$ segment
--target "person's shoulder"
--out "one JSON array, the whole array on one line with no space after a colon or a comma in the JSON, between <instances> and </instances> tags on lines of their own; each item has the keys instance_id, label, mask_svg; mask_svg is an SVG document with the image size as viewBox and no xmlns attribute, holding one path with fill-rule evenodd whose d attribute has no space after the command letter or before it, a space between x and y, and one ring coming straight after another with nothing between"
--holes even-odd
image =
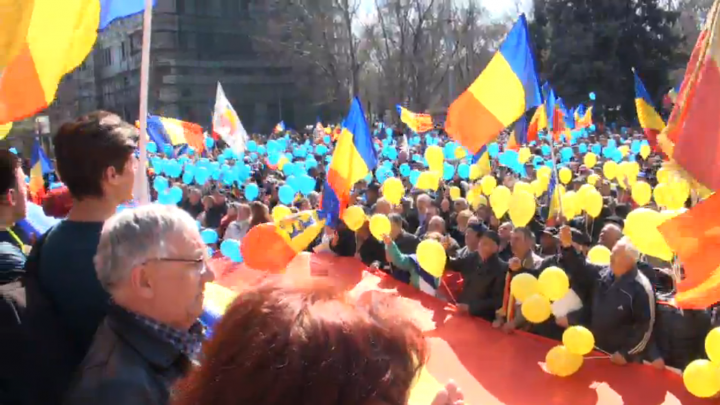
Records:
<instances>
[{"instance_id":1,"label":"person's shoulder","mask_svg":"<svg viewBox=\"0 0 720 405\"><path fill-rule=\"evenodd\" d=\"M22 251L15 244L8 242L0 242L0 272L3 272L23 269L25 264L26 258Z\"/></svg>"}]
</instances>

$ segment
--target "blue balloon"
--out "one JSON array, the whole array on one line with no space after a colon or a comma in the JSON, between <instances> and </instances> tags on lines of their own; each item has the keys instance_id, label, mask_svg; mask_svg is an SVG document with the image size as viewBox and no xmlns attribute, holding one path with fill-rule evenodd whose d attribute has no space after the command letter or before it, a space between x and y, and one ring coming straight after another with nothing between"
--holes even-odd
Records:
<instances>
[{"instance_id":1,"label":"blue balloon","mask_svg":"<svg viewBox=\"0 0 720 405\"><path fill-rule=\"evenodd\" d=\"M578 149L581 154L583 154L587 153L588 149L587 144L583 144L585 143L578 145Z\"/></svg>"},{"instance_id":2,"label":"blue balloon","mask_svg":"<svg viewBox=\"0 0 720 405\"><path fill-rule=\"evenodd\" d=\"M541 147L541 152L543 156L547 156L551 155L551 150L550 146L543 144Z\"/></svg>"},{"instance_id":3,"label":"blue balloon","mask_svg":"<svg viewBox=\"0 0 720 405\"><path fill-rule=\"evenodd\" d=\"M497 143L493 142L494 143L489 144L487 149L490 156L491 157L496 158L499 153L499 146Z\"/></svg>"},{"instance_id":4,"label":"blue balloon","mask_svg":"<svg viewBox=\"0 0 720 405\"><path fill-rule=\"evenodd\" d=\"M300 188L300 182L299 178L293 175L287 177L285 182L293 188L293 190L296 190Z\"/></svg>"},{"instance_id":5,"label":"blue balloon","mask_svg":"<svg viewBox=\"0 0 720 405\"><path fill-rule=\"evenodd\" d=\"M260 155L264 155L267 154L267 150L265 145L258 145L257 149L257 153Z\"/></svg>"},{"instance_id":6,"label":"blue balloon","mask_svg":"<svg viewBox=\"0 0 720 405\"><path fill-rule=\"evenodd\" d=\"M409 164L405 163L403 163L399 168L401 176L406 177L410 175L411 171Z\"/></svg>"},{"instance_id":7,"label":"blue balloon","mask_svg":"<svg viewBox=\"0 0 720 405\"><path fill-rule=\"evenodd\" d=\"M457 147L457 144L453 142L449 142L444 145L443 149L443 153L446 159L450 160L455 159L455 151Z\"/></svg>"},{"instance_id":8,"label":"blue balloon","mask_svg":"<svg viewBox=\"0 0 720 405\"><path fill-rule=\"evenodd\" d=\"M593 124L592 124L589 129L594 132L596 130L596 126Z\"/></svg>"},{"instance_id":9,"label":"blue balloon","mask_svg":"<svg viewBox=\"0 0 720 405\"><path fill-rule=\"evenodd\" d=\"M328 153L328 151L329 151L327 146L323 144L318 144L315 149L315 153L319 155L324 155Z\"/></svg>"},{"instance_id":10,"label":"blue balloon","mask_svg":"<svg viewBox=\"0 0 720 405\"><path fill-rule=\"evenodd\" d=\"M273 166L277 165L280 159L280 155L281 156L279 152L274 151L272 152L268 152L268 164L272 165Z\"/></svg>"},{"instance_id":11,"label":"blue balloon","mask_svg":"<svg viewBox=\"0 0 720 405\"><path fill-rule=\"evenodd\" d=\"M304 174L299 177L298 181L299 183L299 187L293 189L299 189L303 195L307 195L314 191L316 186L316 180L311 177Z\"/></svg>"},{"instance_id":12,"label":"blue balloon","mask_svg":"<svg viewBox=\"0 0 720 405\"><path fill-rule=\"evenodd\" d=\"M181 188L177 186L173 186L169 191L169 195L170 199L173 203L178 204L182 201L183 193Z\"/></svg>"},{"instance_id":13,"label":"blue balloon","mask_svg":"<svg viewBox=\"0 0 720 405\"><path fill-rule=\"evenodd\" d=\"M631 151L635 154L639 153L641 148L641 144L639 140L633 140L631 144Z\"/></svg>"},{"instance_id":14,"label":"blue balloon","mask_svg":"<svg viewBox=\"0 0 720 405\"><path fill-rule=\"evenodd\" d=\"M160 176L156 176L153 184L153 188L159 193L161 193L166 190L169 186L169 182L167 178Z\"/></svg>"},{"instance_id":15,"label":"blue balloon","mask_svg":"<svg viewBox=\"0 0 720 405\"><path fill-rule=\"evenodd\" d=\"M445 162L443 166L443 179L447 181L452 179L454 177L455 173L455 167L447 162Z\"/></svg>"},{"instance_id":16,"label":"blue balloon","mask_svg":"<svg viewBox=\"0 0 720 405\"><path fill-rule=\"evenodd\" d=\"M195 175L195 180L198 185L204 185L209 179L211 174L209 169L205 167L200 167L196 170Z\"/></svg>"},{"instance_id":17,"label":"blue balloon","mask_svg":"<svg viewBox=\"0 0 720 405\"><path fill-rule=\"evenodd\" d=\"M258 146L256 142L257 141L251 140L247 142L247 148L249 152L255 152L258 150Z\"/></svg>"},{"instance_id":18,"label":"blue balloon","mask_svg":"<svg viewBox=\"0 0 720 405\"><path fill-rule=\"evenodd\" d=\"M156 143L152 141L151 141L146 144L146 151L149 153L153 153L153 154L157 153L158 148Z\"/></svg>"},{"instance_id":19,"label":"blue balloon","mask_svg":"<svg viewBox=\"0 0 720 405\"><path fill-rule=\"evenodd\" d=\"M278 194L280 202L286 205L290 205L294 201L295 195L295 191L289 184L285 184L279 188Z\"/></svg>"},{"instance_id":20,"label":"blue balloon","mask_svg":"<svg viewBox=\"0 0 720 405\"><path fill-rule=\"evenodd\" d=\"M331 141L331 140L330 136L326 135L323 137L323 141L325 144L329 144Z\"/></svg>"},{"instance_id":21,"label":"blue balloon","mask_svg":"<svg viewBox=\"0 0 720 405\"><path fill-rule=\"evenodd\" d=\"M594 154L599 155L601 154L601 148L602 148L600 144L594 144L591 146L591 150Z\"/></svg>"},{"instance_id":22,"label":"blue balloon","mask_svg":"<svg viewBox=\"0 0 720 405\"><path fill-rule=\"evenodd\" d=\"M18 154L18 152L16 148L12 147L8 150L12 153L16 155Z\"/></svg>"},{"instance_id":23,"label":"blue balloon","mask_svg":"<svg viewBox=\"0 0 720 405\"><path fill-rule=\"evenodd\" d=\"M193 173L191 172L186 171L183 175L182 178L183 183L187 185L189 185L193 183L194 177Z\"/></svg>"},{"instance_id":24,"label":"blue balloon","mask_svg":"<svg viewBox=\"0 0 720 405\"><path fill-rule=\"evenodd\" d=\"M211 137L206 137L205 140L205 145L208 149L212 149L213 148L215 144L215 140Z\"/></svg>"},{"instance_id":25,"label":"blue balloon","mask_svg":"<svg viewBox=\"0 0 720 405\"><path fill-rule=\"evenodd\" d=\"M409 176L410 183L414 186L417 182L418 179L420 175L420 171L416 170L412 170Z\"/></svg>"},{"instance_id":26,"label":"blue balloon","mask_svg":"<svg viewBox=\"0 0 720 405\"><path fill-rule=\"evenodd\" d=\"M291 162L286 162L288 163L285 163L282 170L285 175L288 176L293 175L297 172L297 168L295 164Z\"/></svg>"},{"instance_id":27,"label":"blue balloon","mask_svg":"<svg viewBox=\"0 0 720 405\"><path fill-rule=\"evenodd\" d=\"M230 258L234 255L239 252L240 246L239 242L236 240L226 239L221 243L220 248L221 254L226 257Z\"/></svg>"},{"instance_id":28,"label":"blue balloon","mask_svg":"<svg viewBox=\"0 0 720 405\"><path fill-rule=\"evenodd\" d=\"M318 166L318 163L314 158L310 157L305 162L306 169L309 170Z\"/></svg>"},{"instance_id":29,"label":"blue balloon","mask_svg":"<svg viewBox=\"0 0 720 405\"><path fill-rule=\"evenodd\" d=\"M163 150L164 154L168 156L172 156L174 153L174 149L172 145L166 144L165 146L164 144Z\"/></svg>"},{"instance_id":30,"label":"blue balloon","mask_svg":"<svg viewBox=\"0 0 720 405\"><path fill-rule=\"evenodd\" d=\"M218 235L216 231L212 229L204 229L201 233L201 237L204 243L208 244L212 244L217 243L218 239Z\"/></svg>"},{"instance_id":31,"label":"blue balloon","mask_svg":"<svg viewBox=\"0 0 720 405\"><path fill-rule=\"evenodd\" d=\"M470 176L470 166L466 163L462 163L458 166L457 171L459 176L463 179L468 179Z\"/></svg>"},{"instance_id":32,"label":"blue balloon","mask_svg":"<svg viewBox=\"0 0 720 405\"><path fill-rule=\"evenodd\" d=\"M244 194L246 199L249 201L254 201L259 195L259 189L258 185L254 183L250 183L245 186Z\"/></svg>"},{"instance_id":33,"label":"blue balloon","mask_svg":"<svg viewBox=\"0 0 720 405\"><path fill-rule=\"evenodd\" d=\"M594 92L590 92L589 95L590 100L596 100L596 94Z\"/></svg>"}]
</instances>

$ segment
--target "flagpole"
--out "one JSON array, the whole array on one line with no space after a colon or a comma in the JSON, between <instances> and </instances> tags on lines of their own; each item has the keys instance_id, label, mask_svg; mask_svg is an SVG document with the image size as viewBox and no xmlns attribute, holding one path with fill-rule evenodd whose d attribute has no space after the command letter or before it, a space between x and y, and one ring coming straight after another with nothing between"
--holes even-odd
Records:
<instances>
[{"instance_id":1,"label":"flagpole","mask_svg":"<svg viewBox=\"0 0 720 405\"><path fill-rule=\"evenodd\" d=\"M139 150L139 162L134 187L134 196L139 204L149 204L150 200L147 176L147 128L149 81L150 47L151 41L153 0L145 0L145 5L143 23L143 31L140 74L140 103L139 119L140 127Z\"/></svg>"}]
</instances>

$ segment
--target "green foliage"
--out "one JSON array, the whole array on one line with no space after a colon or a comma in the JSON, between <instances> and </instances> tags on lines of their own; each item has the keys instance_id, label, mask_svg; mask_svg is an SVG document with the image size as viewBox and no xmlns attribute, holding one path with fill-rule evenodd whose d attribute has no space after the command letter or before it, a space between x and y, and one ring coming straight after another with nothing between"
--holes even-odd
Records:
<instances>
[{"instance_id":1,"label":"green foliage","mask_svg":"<svg viewBox=\"0 0 720 405\"><path fill-rule=\"evenodd\" d=\"M541 78L549 81L568 106L573 106L579 103L588 103L588 92L595 92L597 96L595 115L598 120L602 113L608 121L635 122L633 66L637 71L658 108L663 95L675 84L669 82L669 73L685 64L688 56L681 52L683 40L674 28L678 18L678 13L661 8L656 0L534 0L534 20L531 25L531 32L538 54Z\"/></svg>"}]
</instances>

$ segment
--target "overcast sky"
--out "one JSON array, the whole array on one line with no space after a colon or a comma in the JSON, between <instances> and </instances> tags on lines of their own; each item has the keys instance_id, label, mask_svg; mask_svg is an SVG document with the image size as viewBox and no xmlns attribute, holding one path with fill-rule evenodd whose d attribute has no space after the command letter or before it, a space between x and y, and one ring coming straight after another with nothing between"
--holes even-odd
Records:
<instances>
[{"instance_id":1,"label":"overcast sky","mask_svg":"<svg viewBox=\"0 0 720 405\"><path fill-rule=\"evenodd\" d=\"M514 13L515 4L515 0L480 0L480 3L490 11L494 16L501 16L506 13L510 12ZM362 22L369 22L373 17L375 0L360 0L361 7L360 8L360 18ZM525 11L528 11L531 5L531 0L523 0ZM464 1L462 0L451 0L455 2Z\"/></svg>"}]
</instances>

